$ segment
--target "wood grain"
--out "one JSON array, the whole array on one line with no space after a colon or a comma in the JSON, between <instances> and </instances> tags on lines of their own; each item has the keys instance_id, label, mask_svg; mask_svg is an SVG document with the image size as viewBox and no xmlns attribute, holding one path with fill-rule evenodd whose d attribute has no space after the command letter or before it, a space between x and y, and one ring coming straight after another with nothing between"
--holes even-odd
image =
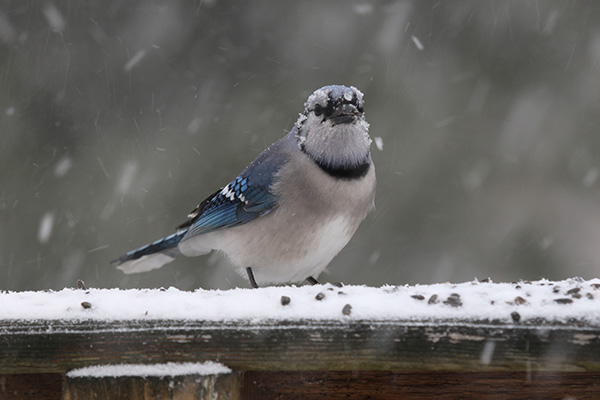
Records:
<instances>
[{"instance_id":1,"label":"wood grain","mask_svg":"<svg viewBox=\"0 0 600 400\"><path fill-rule=\"evenodd\" d=\"M250 371L245 373L242 400L284 399L289 400L319 399L338 400L357 400L412 399L417 400L454 399L493 400L518 399L538 399L543 400L562 399L600 399L600 373L546 372L526 373L528 372L404 372L382 371L322 371L280 372Z\"/></svg>"},{"instance_id":2,"label":"wood grain","mask_svg":"<svg viewBox=\"0 0 600 400\"><path fill-rule=\"evenodd\" d=\"M266 400L283 399L287 400L322 399L336 400L369 399L373 400L394 399L467 399L490 400L519 399L568 399L600 399L600 372L459 372L345 371L246 371L243 376L240 400ZM190 377L172 380L157 378L113 378L89 380L75 380L66 383L64 399L88 399L92 390L98 398L117 400L137 398L141 399L148 398L193 398L203 395ZM62 374L12 374L0 376L0 400L60 400L61 396Z\"/></svg>"},{"instance_id":3,"label":"wood grain","mask_svg":"<svg viewBox=\"0 0 600 400\"><path fill-rule=\"evenodd\" d=\"M61 374L51 373L53 374L12 374L0 375L0 400L57 400L61 398L63 378Z\"/></svg>"},{"instance_id":4,"label":"wood grain","mask_svg":"<svg viewBox=\"0 0 600 400\"><path fill-rule=\"evenodd\" d=\"M156 320L152 321L83 322L41 321L0 321L0 373L64 373L71 369L90 365L124 363L147 363L217 361L239 371L263 370L278 371L320 370L341 371L379 370L414 371L546 371L583 372L600 370L600 328L577 325L520 325L439 323L433 324L392 321L354 321L346 323L331 321L312 323L291 321L254 324L250 322L223 324L213 322Z\"/></svg>"}]
</instances>

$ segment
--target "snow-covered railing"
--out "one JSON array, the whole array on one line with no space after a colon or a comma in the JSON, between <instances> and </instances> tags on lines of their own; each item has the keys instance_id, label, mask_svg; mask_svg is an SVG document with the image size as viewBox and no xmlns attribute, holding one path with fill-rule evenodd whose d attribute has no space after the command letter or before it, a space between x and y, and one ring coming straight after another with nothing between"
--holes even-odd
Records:
<instances>
[{"instance_id":1,"label":"snow-covered railing","mask_svg":"<svg viewBox=\"0 0 600 400\"><path fill-rule=\"evenodd\" d=\"M99 391L128 387L143 399L149 387L157 393L193 392L197 398L329 398L366 398L435 397L436 393L481 397L489 392L503 394L505 398L527 398L540 389L550 397L600 398L600 280L571 279L559 282L542 281L509 283L473 282L458 284L371 287L326 285L184 292L173 288L165 290L67 289L56 292L0 292L0 383L0 391L30 386L35 382L48 382L59 398L78 399Z\"/></svg>"}]
</instances>

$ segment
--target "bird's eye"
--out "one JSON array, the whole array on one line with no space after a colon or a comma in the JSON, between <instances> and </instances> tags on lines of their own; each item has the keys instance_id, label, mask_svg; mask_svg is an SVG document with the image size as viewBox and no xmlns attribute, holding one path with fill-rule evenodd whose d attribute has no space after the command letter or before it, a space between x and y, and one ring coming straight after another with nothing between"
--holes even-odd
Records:
<instances>
[{"instance_id":1,"label":"bird's eye","mask_svg":"<svg viewBox=\"0 0 600 400\"><path fill-rule=\"evenodd\" d=\"M314 108L314 112L316 116L320 116L323 112L323 108L320 104L316 104Z\"/></svg>"},{"instance_id":2,"label":"bird's eye","mask_svg":"<svg viewBox=\"0 0 600 400\"><path fill-rule=\"evenodd\" d=\"M361 113L365 112L364 111L364 107L361 105L360 104L357 108L357 110Z\"/></svg>"}]
</instances>

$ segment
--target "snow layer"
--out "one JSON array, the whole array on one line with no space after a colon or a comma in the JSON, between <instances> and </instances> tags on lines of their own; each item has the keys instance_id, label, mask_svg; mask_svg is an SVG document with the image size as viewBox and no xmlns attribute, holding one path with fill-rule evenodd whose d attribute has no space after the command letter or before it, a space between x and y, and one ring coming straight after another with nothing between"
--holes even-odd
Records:
<instances>
[{"instance_id":1,"label":"snow layer","mask_svg":"<svg viewBox=\"0 0 600 400\"><path fill-rule=\"evenodd\" d=\"M221 321L312 320L361 320L446 321L450 320L497 321L512 323L521 323L534 319L563 322L575 319L600 326L600 278L587 281L575 278L557 282L544 280L532 282L498 283L476 281L458 284L447 283L430 285L369 287L363 286L349 286L339 287L332 285L270 287L257 289L207 290L200 289L192 292L182 291L176 288L131 290L109 289L65 289L60 291L20 292L0 292L0 320L22 319L37 320L150 320L155 319Z\"/></svg>"},{"instance_id":2,"label":"snow layer","mask_svg":"<svg viewBox=\"0 0 600 400\"><path fill-rule=\"evenodd\" d=\"M120 364L114 365L110 364L93 366L76 369L70 371L66 374L69 378L86 377L111 377L134 376L142 377L155 376L170 376L195 375L213 375L224 374L232 372L229 368L219 363L208 361L203 363L174 363L152 364Z\"/></svg>"}]
</instances>

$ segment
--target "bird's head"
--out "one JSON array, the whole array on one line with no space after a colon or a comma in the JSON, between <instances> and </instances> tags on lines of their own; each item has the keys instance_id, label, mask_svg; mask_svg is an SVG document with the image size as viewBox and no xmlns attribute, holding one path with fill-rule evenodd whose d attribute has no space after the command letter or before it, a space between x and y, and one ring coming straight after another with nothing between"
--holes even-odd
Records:
<instances>
[{"instance_id":1,"label":"bird's head","mask_svg":"<svg viewBox=\"0 0 600 400\"><path fill-rule=\"evenodd\" d=\"M364 108L363 94L357 88L338 85L331 85L319 89L310 95L305 105L304 114L309 118L313 117L323 123L328 122L332 127L337 125L353 123L358 118L363 118Z\"/></svg>"},{"instance_id":2,"label":"bird's head","mask_svg":"<svg viewBox=\"0 0 600 400\"><path fill-rule=\"evenodd\" d=\"M368 134L369 125L364 118L364 107L363 94L357 88L338 85L331 85L320 88L310 95L305 104L304 110L297 122L297 131L296 135L300 149L304 152L319 165L331 168L352 168L370 161L370 146L371 140Z\"/></svg>"}]
</instances>

